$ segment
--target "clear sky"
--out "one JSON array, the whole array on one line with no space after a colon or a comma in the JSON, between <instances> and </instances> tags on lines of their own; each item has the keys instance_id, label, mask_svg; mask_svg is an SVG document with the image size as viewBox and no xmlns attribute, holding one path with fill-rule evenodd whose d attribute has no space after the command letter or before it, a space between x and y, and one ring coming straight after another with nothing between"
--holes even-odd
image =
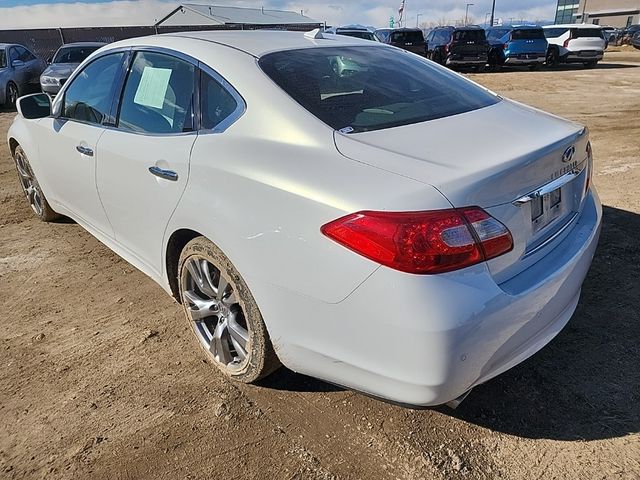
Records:
<instances>
[{"instance_id":1,"label":"clear sky","mask_svg":"<svg viewBox=\"0 0 640 480\"><path fill-rule=\"evenodd\" d=\"M170 0L0 0L0 28L55 27L150 24L167 14L180 1ZM218 5L229 5L272 8L296 11L304 11L305 15L332 25L355 23L377 26L387 26L391 15L397 19L400 0L265 0L261 1L241 0L185 0L186 3L208 3ZM466 3L475 3L469 7L470 22L482 24L491 8L491 0L406 0L406 25L415 25L417 13L421 24L453 23L464 18ZM496 0L496 17L501 18L506 22L524 20L553 20L557 0Z\"/></svg>"}]
</instances>

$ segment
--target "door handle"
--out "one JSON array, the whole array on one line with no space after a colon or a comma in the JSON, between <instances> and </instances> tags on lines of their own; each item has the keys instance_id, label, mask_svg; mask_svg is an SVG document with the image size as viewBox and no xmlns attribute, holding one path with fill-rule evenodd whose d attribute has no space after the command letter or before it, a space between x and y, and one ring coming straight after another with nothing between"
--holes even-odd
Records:
<instances>
[{"instance_id":1,"label":"door handle","mask_svg":"<svg viewBox=\"0 0 640 480\"><path fill-rule=\"evenodd\" d=\"M167 180L174 181L178 181L178 175L175 171L159 168L161 167L153 166L148 168L149 172L156 176Z\"/></svg>"},{"instance_id":2,"label":"door handle","mask_svg":"<svg viewBox=\"0 0 640 480\"><path fill-rule=\"evenodd\" d=\"M94 154L93 150L91 148L80 145L78 145L77 147L76 145L76 150L80 153L84 155L92 157Z\"/></svg>"}]
</instances>

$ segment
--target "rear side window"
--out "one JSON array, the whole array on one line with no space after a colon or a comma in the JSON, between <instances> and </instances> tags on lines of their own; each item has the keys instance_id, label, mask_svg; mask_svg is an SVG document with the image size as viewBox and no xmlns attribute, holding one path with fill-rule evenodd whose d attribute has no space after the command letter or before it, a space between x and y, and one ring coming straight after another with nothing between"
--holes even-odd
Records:
<instances>
[{"instance_id":1,"label":"rear side window","mask_svg":"<svg viewBox=\"0 0 640 480\"><path fill-rule=\"evenodd\" d=\"M572 30L572 38L603 38L602 31L600 28L578 28Z\"/></svg>"},{"instance_id":2,"label":"rear side window","mask_svg":"<svg viewBox=\"0 0 640 480\"><path fill-rule=\"evenodd\" d=\"M543 29L544 34L546 38L556 38L561 36L565 34L568 30L567 28L550 28L548 29Z\"/></svg>"},{"instance_id":3,"label":"rear side window","mask_svg":"<svg viewBox=\"0 0 640 480\"><path fill-rule=\"evenodd\" d=\"M436 66L416 56L402 53L385 47L323 47L309 49L275 52L261 57L259 64L263 71L290 96L306 109L332 128L346 133L371 131L428 121L476 110L499 102L500 98L453 73Z\"/></svg>"},{"instance_id":4,"label":"rear side window","mask_svg":"<svg viewBox=\"0 0 640 480\"><path fill-rule=\"evenodd\" d=\"M453 37L453 41L458 42L482 42L486 41L486 38L484 30L459 30L454 32Z\"/></svg>"},{"instance_id":5,"label":"rear side window","mask_svg":"<svg viewBox=\"0 0 640 480\"><path fill-rule=\"evenodd\" d=\"M424 37L421 31L397 31L392 33L391 40L395 43L424 43Z\"/></svg>"},{"instance_id":6,"label":"rear side window","mask_svg":"<svg viewBox=\"0 0 640 480\"><path fill-rule=\"evenodd\" d=\"M65 92L63 107L63 117L78 121L96 124L101 124L108 120L114 93L117 77L122 66L124 53L116 53L103 56L90 63L75 77Z\"/></svg>"},{"instance_id":7,"label":"rear side window","mask_svg":"<svg viewBox=\"0 0 640 480\"><path fill-rule=\"evenodd\" d=\"M542 29L514 29L512 33L512 40L536 40L545 39L545 37Z\"/></svg>"},{"instance_id":8,"label":"rear side window","mask_svg":"<svg viewBox=\"0 0 640 480\"><path fill-rule=\"evenodd\" d=\"M121 102L118 127L134 131L159 134L169 134L193 131L193 102L195 86L195 67L191 63L169 55L150 52L137 52L126 80Z\"/></svg>"},{"instance_id":9,"label":"rear side window","mask_svg":"<svg viewBox=\"0 0 640 480\"><path fill-rule=\"evenodd\" d=\"M202 73L201 80L201 125L203 129L214 129L235 112L238 108L238 103L229 91L216 80L206 73Z\"/></svg>"}]
</instances>

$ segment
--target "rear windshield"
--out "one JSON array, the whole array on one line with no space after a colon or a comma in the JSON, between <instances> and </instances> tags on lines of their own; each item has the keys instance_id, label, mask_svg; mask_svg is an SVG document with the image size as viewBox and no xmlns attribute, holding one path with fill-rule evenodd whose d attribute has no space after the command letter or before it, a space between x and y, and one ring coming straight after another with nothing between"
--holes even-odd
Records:
<instances>
[{"instance_id":1,"label":"rear windshield","mask_svg":"<svg viewBox=\"0 0 640 480\"><path fill-rule=\"evenodd\" d=\"M542 29L514 29L512 32L512 40L534 40L545 39L544 33Z\"/></svg>"},{"instance_id":2,"label":"rear windshield","mask_svg":"<svg viewBox=\"0 0 640 480\"><path fill-rule=\"evenodd\" d=\"M424 43L424 37L422 31L399 31L391 33L391 41L399 43L420 43L420 42Z\"/></svg>"},{"instance_id":3,"label":"rear windshield","mask_svg":"<svg viewBox=\"0 0 640 480\"><path fill-rule=\"evenodd\" d=\"M578 29L573 29L572 38L603 38L602 30L599 28L576 28Z\"/></svg>"},{"instance_id":4,"label":"rear windshield","mask_svg":"<svg viewBox=\"0 0 640 480\"><path fill-rule=\"evenodd\" d=\"M482 42L486 40L486 38L484 30L477 29L479 30L459 30L454 32L453 36L453 40L457 42Z\"/></svg>"},{"instance_id":5,"label":"rear windshield","mask_svg":"<svg viewBox=\"0 0 640 480\"><path fill-rule=\"evenodd\" d=\"M544 34L546 38L556 38L561 36L566 33L568 29L566 28L550 28L548 29L543 29Z\"/></svg>"},{"instance_id":6,"label":"rear windshield","mask_svg":"<svg viewBox=\"0 0 640 480\"><path fill-rule=\"evenodd\" d=\"M358 38L367 40L371 40L375 41L376 39L375 35L371 32L365 31L342 31L338 30L336 34L343 35Z\"/></svg>"},{"instance_id":7,"label":"rear windshield","mask_svg":"<svg viewBox=\"0 0 640 480\"><path fill-rule=\"evenodd\" d=\"M80 63L85 60L88 56L99 48L99 46L87 46L83 47L67 47L59 49L52 61L52 63Z\"/></svg>"},{"instance_id":8,"label":"rear windshield","mask_svg":"<svg viewBox=\"0 0 640 480\"><path fill-rule=\"evenodd\" d=\"M370 131L417 123L451 116L482 108L499 102L500 98L459 76L416 56L385 47L366 47L327 47L277 52L266 55L260 59L259 64L263 71L289 95L302 106L332 128L348 133Z\"/></svg>"}]
</instances>

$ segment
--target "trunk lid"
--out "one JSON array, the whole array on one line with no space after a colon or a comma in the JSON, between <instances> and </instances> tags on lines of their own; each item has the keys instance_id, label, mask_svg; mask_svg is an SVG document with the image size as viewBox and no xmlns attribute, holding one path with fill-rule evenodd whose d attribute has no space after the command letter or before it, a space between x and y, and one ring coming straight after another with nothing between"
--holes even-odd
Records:
<instances>
[{"instance_id":1,"label":"trunk lid","mask_svg":"<svg viewBox=\"0 0 640 480\"><path fill-rule=\"evenodd\" d=\"M455 207L480 206L508 227L514 237L515 248L512 252L489 262L489 267L497 282L505 281L537 260L562 238L558 231L568 232L567 225L581 208L586 180L585 162L587 139L582 126L508 100L503 100L495 105L458 115L422 123L358 134L335 134L336 147L344 156L435 186ZM543 199L543 217L534 222L536 205L531 202L514 205L515 201L581 168L581 173L554 191L554 197ZM573 152L572 158L563 158L568 150ZM553 205L559 195L562 200Z\"/></svg>"}]
</instances>

